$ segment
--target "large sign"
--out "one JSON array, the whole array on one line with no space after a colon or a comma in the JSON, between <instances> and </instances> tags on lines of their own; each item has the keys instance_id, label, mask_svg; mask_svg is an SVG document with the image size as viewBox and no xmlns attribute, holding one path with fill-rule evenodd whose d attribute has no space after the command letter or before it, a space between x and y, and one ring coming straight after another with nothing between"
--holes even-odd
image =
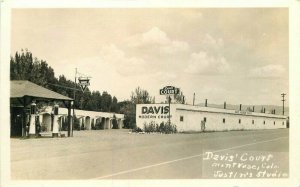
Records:
<instances>
[{"instance_id":1,"label":"large sign","mask_svg":"<svg viewBox=\"0 0 300 187\"><path fill-rule=\"evenodd\" d=\"M160 95L166 95L175 94L179 94L179 88L177 88L173 86L167 86L161 89L160 90Z\"/></svg>"},{"instance_id":2,"label":"large sign","mask_svg":"<svg viewBox=\"0 0 300 187\"><path fill-rule=\"evenodd\" d=\"M168 114L169 112L169 106L148 106L150 107L146 106L143 106L141 112L141 114Z\"/></svg>"},{"instance_id":3,"label":"large sign","mask_svg":"<svg viewBox=\"0 0 300 187\"><path fill-rule=\"evenodd\" d=\"M82 90L82 92L84 92L88 85L89 86L90 85L89 78L87 77L80 77L78 78L80 86Z\"/></svg>"},{"instance_id":4,"label":"large sign","mask_svg":"<svg viewBox=\"0 0 300 187\"><path fill-rule=\"evenodd\" d=\"M156 122L154 123L159 124L162 122L166 123L169 119L169 117L172 118L172 110L170 113L170 106L169 108L168 104L137 104L136 107L136 122L137 126L143 129L144 128L144 124L149 124L152 122Z\"/></svg>"}]
</instances>

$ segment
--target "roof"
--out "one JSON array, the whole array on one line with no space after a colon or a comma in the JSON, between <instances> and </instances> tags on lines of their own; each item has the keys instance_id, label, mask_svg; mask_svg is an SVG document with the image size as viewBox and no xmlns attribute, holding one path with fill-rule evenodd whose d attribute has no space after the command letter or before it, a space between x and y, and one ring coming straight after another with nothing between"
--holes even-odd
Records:
<instances>
[{"instance_id":1,"label":"roof","mask_svg":"<svg viewBox=\"0 0 300 187\"><path fill-rule=\"evenodd\" d=\"M262 117L275 118L286 119L287 117L287 116L275 114L262 113L245 111L233 110L229 109L225 109L209 107L196 106L184 104L171 104L171 111L172 109L184 111L199 112L215 113L228 114L234 115L251 116ZM169 104L136 104L139 105L165 105L167 106Z\"/></svg>"},{"instance_id":2,"label":"roof","mask_svg":"<svg viewBox=\"0 0 300 187\"><path fill-rule=\"evenodd\" d=\"M176 110L196 111L206 112L215 113L231 114L236 115L251 116L264 117L273 118L277 118L286 119L287 117L287 116L275 114L262 113L245 111L233 110L228 109L224 109L208 107L193 106L180 104L175 104L176 106Z\"/></svg>"},{"instance_id":3,"label":"roof","mask_svg":"<svg viewBox=\"0 0 300 187\"><path fill-rule=\"evenodd\" d=\"M21 98L25 96L33 97L37 98L41 98L59 100L74 100L70 98L55 92L38 85L26 80L13 80L11 81L10 94L10 98Z\"/></svg>"},{"instance_id":4,"label":"roof","mask_svg":"<svg viewBox=\"0 0 300 187\"><path fill-rule=\"evenodd\" d=\"M124 119L124 114L115 113L109 112L103 112L95 111L81 110L75 109L75 113L77 117L86 117L88 116L92 118L98 118L102 117L107 118L114 118L114 114L117 119ZM53 106L48 106L39 114L51 114L52 110L53 110ZM58 111L58 115L68 115L68 109L66 108L60 107Z\"/></svg>"}]
</instances>

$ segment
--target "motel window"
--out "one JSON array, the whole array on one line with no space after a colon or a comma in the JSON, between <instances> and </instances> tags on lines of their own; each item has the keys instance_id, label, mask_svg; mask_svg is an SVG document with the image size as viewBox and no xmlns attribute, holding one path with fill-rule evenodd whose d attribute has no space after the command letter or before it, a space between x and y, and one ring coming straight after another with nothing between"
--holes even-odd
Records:
<instances>
[{"instance_id":1,"label":"motel window","mask_svg":"<svg viewBox=\"0 0 300 187\"><path fill-rule=\"evenodd\" d=\"M275 122L274 120L274 124L275 126Z\"/></svg>"},{"instance_id":2,"label":"motel window","mask_svg":"<svg viewBox=\"0 0 300 187\"><path fill-rule=\"evenodd\" d=\"M183 116L180 116L180 120L182 123L183 119Z\"/></svg>"},{"instance_id":3,"label":"motel window","mask_svg":"<svg viewBox=\"0 0 300 187\"><path fill-rule=\"evenodd\" d=\"M204 117L204 122L206 122L206 117Z\"/></svg>"},{"instance_id":4,"label":"motel window","mask_svg":"<svg viewBox=\"0 0 300 187\"><path fill-rule=\"evenodd\" d=\"M239 119L239 124L241 124L241 119Z\"/></svg>"},{"instance_id":5,"label":"motel window","mask_svg":"<svg viewBox=\"0 0 300 187\"><path fill-rule=\"evenodd\" d=\"M254 120L252 120L252 124L254 124Z\"/></svg>"},{"instance_id":6,"label":"motel window","mask_svg":"<svg viewBox=\"0 0 300 187\"><path fill-rule=\"evenodd\" d=\"M225 118L223 118L223 123L225 123Z\"/></svg>"},{"instance_id":7,"label":"motel window","mask_svg":"<svg viewBox=\"0 0 300 187\"><path fill-rule=\"evenodd\" d=\"M284 122L282 122L282 125L284 125Z\"/></svg>"},{"instance_id":8,"label":"motel window","mask_svg":"<svg viewBox=\"0 0 300 187\"><path fill-rule=\"evenodd\" d=\"M265 125L265 121L263 121L264 126Z\"/></svg>"}]
</instances>

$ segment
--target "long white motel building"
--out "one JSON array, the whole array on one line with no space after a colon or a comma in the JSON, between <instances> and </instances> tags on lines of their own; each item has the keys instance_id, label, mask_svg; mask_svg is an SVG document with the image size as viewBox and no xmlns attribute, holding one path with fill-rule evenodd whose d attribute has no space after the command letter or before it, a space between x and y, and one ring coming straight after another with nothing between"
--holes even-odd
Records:
<instances>
[{"instance_id":1,"label":"long white motel building","mask_svg":"<svg viewBox=\"0 0 300 187\"><path fill-rule=\"evenodd\" d=\"M168 104L137 104L136 107L136 119L137 127L144 128L144 124L148 124L154 122L159 125L162 122L168 122L169 118L169 109L170 111L170 118L171 124L176 125L178 132L193 131L216 131L239 130L271 129L287 128L287 116L280 115L274 114L253 112L238 110L234 110L199 106L195 106L182 104L170 104L170 109Z\"/></svg>"},{"instance_id":2,"label":"long white motel building","mask_svg":"<svg viewBox=\"0 0 300 187\"><path fill-rule=\"evenodd\" d=\"M112 123L113 119L115 118L117 122L119 130L123 127L124 115L125 114L117 114L105 112L100 112L83 110L79 110L75 109L75 113L76 117L79 121L80 128L82 126L87 130L91 130L92 128L92 124L100 123L104 124L104 129L112 129L113 124ZM51 113L53 113L53 107L47 107L44 111L38 114L39 116L39 121L42 127L45 127L46 131L51 131ZM66 122L68 118L68 109L66 108L59 108L58 113L58 122L60 127L62 126L63 122Z\"/></svg>"}]
</instances>

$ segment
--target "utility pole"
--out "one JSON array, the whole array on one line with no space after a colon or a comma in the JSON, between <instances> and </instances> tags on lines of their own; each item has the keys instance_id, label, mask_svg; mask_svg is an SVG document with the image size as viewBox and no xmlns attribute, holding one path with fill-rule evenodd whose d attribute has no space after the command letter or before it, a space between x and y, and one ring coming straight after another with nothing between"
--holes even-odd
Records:
<instances>
[{"instance_id":1,"label":"utility pole","mask_svg":"<svg viewBox=\"0 0 300 187\"><path fill-rule=\"evenodd\" d=\"M76 86L77 82L76 84L77 76L77 68L75 68L75 82L73 96L74 101L73 106L73 121L71 127L71 137L73 137L73 131L75 120L75 99L76 95L75 94L76 90Z\"/></svg>"},{"instance_id":2,"label":"utility pole","mask_svg":"<svg viewBox=\"0 0 300 187\"><path fill-rule=\"evenodd\" d=\"M171 121L170 116L171 118L170 114L170 111L171 107L170 109L171 100L171 96L169 95L168 99L169 103L169 126L171 123Z\"/></svg>"},{"instance_id":3,"label":"utility pole","mask_svg":"<svg viewBox=\"0 0 300 187\"><path fill-rule=\"evenodd\" d=\"M284 103L286 100L285 99L285 95L287 94L283 93L281 95L283 99L282 98L283 106L283 116L284 114Z\"/></svg>"}]
</instances>

